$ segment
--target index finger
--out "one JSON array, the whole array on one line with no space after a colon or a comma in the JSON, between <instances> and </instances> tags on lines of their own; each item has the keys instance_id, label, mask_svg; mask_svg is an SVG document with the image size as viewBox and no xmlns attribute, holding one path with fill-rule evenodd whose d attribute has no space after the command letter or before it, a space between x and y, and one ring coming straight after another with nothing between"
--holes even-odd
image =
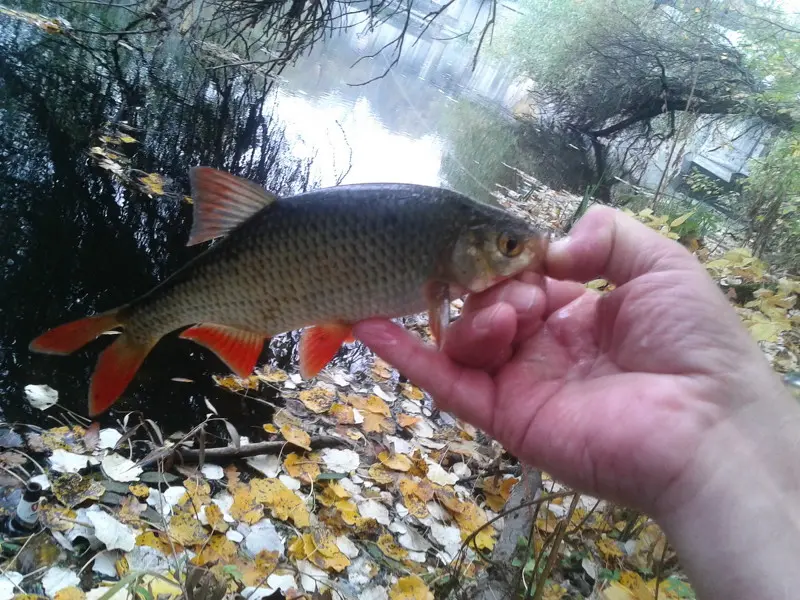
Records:
<instances>
[{"instance_id":1,"label":"index finger","mask_svg":"<svg viewBox=\"0 0 800 600\"><path fill-rule=\"evenodd\" d=\"M546 260L547 275L557 279L585 282L597 278L605 278L617 285L621 285L648 272L674 270L693 270L701 268L697 260L682 246L620 211L606 206L593 206L576 224L568 237L550 244Z\"/></svg>"}]
</instances>

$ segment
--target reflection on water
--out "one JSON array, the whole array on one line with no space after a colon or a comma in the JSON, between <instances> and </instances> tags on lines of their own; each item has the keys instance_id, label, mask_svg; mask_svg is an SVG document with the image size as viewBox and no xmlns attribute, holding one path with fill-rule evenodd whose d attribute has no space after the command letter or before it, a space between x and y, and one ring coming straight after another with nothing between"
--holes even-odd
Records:
<instances>
[{"instance_id":1,"label":"reflection on water","mask_svg":"<svg viewBox=\"0 0 800 600\"><path fill-rule=\"evenodd\" d=\"M502 111L516 94L513 74L483 63L472 73L469 51L434 40L408 41L408 54L387 77L366 86L355 85L385 72L386 57L352 63L397 34L391 22L366 36L351 35L335 38L283 72L279 86L256 73L206 68L178 37L151 39L142 53L102 37L80 38L79 43L46 34L27 24L0 16L0 290L0 409L5 420L56 424L27 407L22 390L27 383L48 384L60 391L60 404L85 414L87 387L99 350L109 342L101 338L70 357L35 356L26 349L31 339L52 325L129 302L174 271L202 249L185 247L192 212L187 204L130 190L88 158L88 152L112 123L126 122L138 142L121 147L137 173L161 173L177 197L188 192L187 171L192 165L207 164L251 178L281 195L342 182L391 181L446 185L487 200L495 182L513 184L507 162L556 185L579 185L585 171L580 153L565 151L566 141L538 139L532 129L521 130ZM207 412L203 399L208 397L220 412L242 425L263 422L262 406L213 387L209 374L226 372L213 354L169 335L153 350L118 407L124 410L139 409L171 429L191 427ZM293 335L277 338L261 358L276 358L286 367L294 357ZM54 13L47 4L21 8ZM193 379L194 383L175 382L175 377Z\"/></svg>"}]
</instances>

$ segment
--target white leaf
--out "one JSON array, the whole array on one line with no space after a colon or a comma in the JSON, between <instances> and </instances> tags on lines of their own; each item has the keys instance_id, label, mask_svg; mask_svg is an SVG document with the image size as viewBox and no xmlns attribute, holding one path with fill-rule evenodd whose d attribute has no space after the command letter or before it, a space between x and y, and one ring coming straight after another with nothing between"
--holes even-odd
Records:
<instances>
[{"instance_id":1,"label":"white leaf","mask_svg":"<svg viewBox=\"0 0 800 600\"><path fill-rule=\"evenodd\" d=\"M403 400L401 404L401 408L403 412L410 414L421 414L421 408L419 404L415 402L408 400Z\"/></svg>"},{"instance_id":2,"label":"white leaf","mask_svg":"<svg viewBox=\"0 0 800 600\"><path fill-rule=\"evenodd\" d=\"M230 513L234 501L233 497L229 492L225 491L225 492L220 493L212 499L212 502L218 506L223 514L223 518L226 522L231 523L235 522L235 520Z\"/></svg>"},{"instance_id":3,"label":"white leaf","mask_svg":"<svg viewBox=\"0 0 800 600\"><path fill-rule=\"evenodd\" d=\"M345 387L349 385L349 381L338 371L333 374L332 379L335 384L341 387Z\"/></svg>"},{"instance_id":4,"label":"white leaf","mask_svg":"<svg viewBox=\"0 0 800 600\"><path fill-rule=\"evenodd\" d=\"M373 386L372 392L379 397L388 403L393 403L395 400L395 395L383 391L377 384Z\"/></svg>"},{"instance_id":5,"label":"white leaf","mask_svg":"<svg viewBox=\"0 0 800 600\"><path fill-rule=\"evenodd\" d=\"M420 563L425 563L427 558L426 552L419 552L409 551L408 558L413 561Z\"/></svg>"},{"instance_id":6,"label":"white leaf","mask_svg":"<svg viewBox=\"0 0 800 600\"><path fill-rule=\"evenodd\" d=\"M308 561L304 559L297 561L296 566L298 571L301 575L301 585L306 592L313 593L317 588L317 580L323 582L327 580L327 575L325 571L317 567Z\"/></svg>"},{"instance_id":7,"label":"white leaf","mask_svg":"<svg viewBox=\"0 0 800 600\"><path fill-rule=\"evenodd\" d=\"M10 571L0 574L0 600L10 600L18 591L15 587L15 585L19 585L23 579L23 575L17 572Z\"/></svg>"},{"instance_id":8,"label":"white leaf","mask_svg":"<svg viewBox=\"0 0 800 600\"><path fill-rule=\"evenodd\" d=\"M90 523L87 508L81 508L76 511L75 523L72 526L66 533L67 539L72 542L79 538L83 538L89 541L91 548L96 549L101 548L102 544L92 529L80 523Z\"/></svg>"},{"instance_id":9,"label":"white leaf","mask_svg":"<svg viewBox=\"0 0 800 600\"><path fill-rule=\"evenodd\" d=\"M292 490L299 490L302 484L300 480L287 475L280 475L278 478L286 487Z\"/></svg>"},{"instance_id":10,"label":"white leaf","mask_svg":"<svg viewBox=\"0 0 800 600\"><path fill-rule=\"evenodd\" d=\"M202 474L209 480L221 480L224 476L224 472L222 467L218 465L208 463L203 465L201 469Z\"/></svg>"},{"instance_id":11,"label":"white leaf","mask_svg":"<svg viewBox=\"0 0 800 600\"><path fill-rule=\"evenodd\" d=\"M416 552L424 552L431 548L431 544L421 535L411 527L409 527L406 532L401 534L398 539L400 545L409 550Z\"/></svg>"},{"instance_id":12,"label":"white leaf","mask_svg":"<svg viewBox=\"0 0 800 600\"><path fill-rule=\"evenodd\" d=\"M331 471L339 473L349 473L357 469L360 463L360 457L355 451L347 449L333 449L327 448L322 451L322 458L325 463L327 468Z\"/></svg>"},{"instance_id":13,"label":"white leaf","mask_svg":"<svg viewBox=\"0 0 800 600\"><path fill-rule=\"evenodd\" d=\"M275 478L281 472L281 464L277 455L259 455L261 456L250 457L246 458L246 462L253 468L259 471L270 478Z\"/></svg>"},{"instance_id":14,"label":"white leaf","mask_svg":"<svg viewBox=\"0 0 800 600\"><path fill-rule=\"evenodd\" d=\"M99 431L99 448L104 449L114 449L122 436L120 432L111 428L106 428Z\"/></svg>"},{"instance_id":15,"label":"white leaf","mask_svg":"<svg viewBox=\"0 0 800 600\"><path fill-rule=\"evenodd\" d=\"M120 482L129 482L138 480L139 476L144 470L127 458L117 453L106 454L101 461L101 467L106 476L115 481Z\"/></svg>"},{"instance_id":16,"label":"white leaf","mask_svg":"<svg viewBox=\"0 0 800 600\"><path fill-rule=\"evenodd\" d=\"M346 556L351 559L357 557L359 553L359 549L350 539L345 536L338 536L336 539L336 543L339 550Z\"/></svg>"},{"instance_id":17,"label":"white leaf","mask_svg":"<svg viewBox=\"0 0 800 600\"><path fill-rule=\"evenodd\" d=\"M92 570L96 572L111 578L116 578L118 575L114 564L119 557L117 552L111 551L102 551L97 554L94 560Z\"/></svg>"},{"instance_id":18,"label":"white leaf","mask_svg":"<svg viewBox=\"0 0 800 600\"><path fill-rule=\"evenodd\" d=\"M374 586L363 590L359 596L360 600L388 600L389 598L386 588L379 586Z\"/></svg>"},{"instance_id":19,"label":"white leaf","mask_svg":"<svg viewBox=\"0 0 800 600\"><path fill-rule=\"evenodd\" d=\"M158 489L150 488L150 493L146 499L146 503L153 508L163 516L169 515L171 511L171 507L169 503Z\"/></svg>"},{"instance_id":20,"label":"white leaf","mask_svg":"<svg viewBox=\"0 0 800 600\"><path fill-rule=\"evenodd\" d=\"M447 522L451 520L449 513L439 504L436 502L430 501L426 503L426 507L431 516L436 519L440 521Z\"/></svg>"},{"instance_id":21,"label":"white leaf","mask_svg":"<svg viewBox=\"0 0 800 600\"><path fill-rule=\"evenodd\" d=\"M395 504L395 509L399 518L404 518L409 514L409 510L401 503L399 503L399 502Z\"/></svg>"},{"instance_id":22,"label":"white leaf","mask_svg":"<svg viewBox=\"0 0 800 600\"><path fill-rule=\"evenodd\" d=\"M365 518L374 518L379 523L388 526L391 522L391 521L387 507L373 500L369 499L358 504L359 513Z\"/></svg>"},{"instance_id":23,"label":"white leaf","mask_svg":"<svg viewBox=\"0 0 800 600\"><path fill-rule=\"evenodd\" d=\"M396 453L405 454L411 454L414 448L410 442L402 438L395 436L387 435L386 437L389 442L393 445Z\"/></svg>"},{"instance_id":24,"label":"white leaf","mask_svg":"<svg viewBox=\"0 0 800 600\"><path fill-rule=\"evenodd\" d=\"M581 564L584 570L592 579L597 580L598 570L598 566L588 557L583 557Z\"/></svg>"},{"instance_id":25,"label":"white leaf","mask_svg":"<svg viewBox=\"0 0 800 600\"><path fill-rule=\"evenodd\" d=\"M186 488L182 486L170 486L164 491L163 496L166 501L169 505L171 507L176 505L186 492Z\"/></svg>"},{"instance_id":26,"label":"white leaf","mask_svg":"<svg viewBox=\"0 0 800 600\"><path fill-rule=\"evenodd\" d=\"M434 430L430 423L425 420L423 420L416 423L411 426L411 430L418 436L425 438L431 438L434 434ZM445 444L440 444L442 445L438 447L443 447Z\"/></svg>"},{"instance_id":27,"label":"white leaf","mask_svg":"<svg viewBox=\"0 0 800 600\"><path fill-rule=\"evenodd\" d=\"M135 537L134 530L95 506L96 510L88 510L87 515L95 530L96 537L105 545L108 550L119 549L129 552L135 547Z\"/></svg>"},{"instance_id":28,"label":"white leaf","mask_svg":"<svg viewBox=\"0 0 800 600\"><path fill-rule=\"evenodd\" d=\"M60 449L56 449L49 458L53 470L65 473L77 473L81 470L87 467L90 462L91 457L77 454Z\"/></svg>"},{"instance_id":29,"label":"white leaf","mask_svg":"<svg viewBox=\"0 0 800 600\"><path fill-rule=\"evenodd\" d=\"M230 540L235 543L239 543L243 541L244 537L241 533L233 529L229 529L226 533L226 537Z\"/></svg>"},{"instance_id":30,"label":"white leaf","mask_svg":"<svg viewBox=\"0 0 800 600\"><path fill-rule=\"evenodd\" d=\"M102 585L86 592L86 600L100 600L109 592L110 586ZM111 595L108 600L131 600L131 596L127 587L123 587Z\"/></svg>"},{"instance_id":31,"label":"white leaf","mask_svg":"<svg viewBox=\"0 0 800 600\"><path fill-rule=\"evenodd\" d=\"M378 572L377 566L366 555L355 559L347 569L349 583L355 586L362 586L372 581L374 577L374 573Z\"/></svg>"},{"instance_id":32,"label":"white leaf","mask_svg":"<svg viewBox=\"0 0 800 600\"><path fill-rule=\"evenodd\" d=\"M452 469L454 474L456 474L460 479L469 478L472 474L471 470L464 462L460 462L453 465Z\"/></svg>"},{"instance_id":33,"label":"white leaf","mask_svg":"<svg viewBox=\"0 0 800 600\"><path fill-rule=\"evenodd\" d=\"M48 597L53 597L59 590L73 586L80 587L80 579L74 571L59 567L52 567L47 570L42 578L42 584Z\"/></svg>"},{"instance_id":34,"label":"white leaf","mask_svg":"<svg viewBox=\"0 0 800 600\"><path fill-rule=\"evenodd\" d=\"M452 559L458 552L462 544L460 529L454 526L442 525L435 521L431 525L431 537L439 545L443 547L445 551Z\"/></svg>"},{"instance_id":35,"label":"white leaf","mask_svg":"<svg viewBox=\"0 0 800 600\"><path fill-rule=\"evenodd\" d=\"M278 590L287 593L290 589L298 587L297 586L295 579L293 575L289 574L280 575L273 573L267 578L267 585L273 594Z\"/></svg>"},{"instance_id":36,"label":"white leaf","mask_svg":"<svg viewBox=\"0 0 800 600\"><path fill-rule=\"evenodd\" d=\"M356 408L353 408L354 422L356 424L362 424L364 421L364 417L360 410Z\"/></svg>"},{"instance_id":37,"label":"white leaf","mask_svg":"<svg viewBox=\"0 0 800 600\"><path fill-rule=\"evenodd\" d=\"M428 466L427 478L432 482L443 486L450 485L454 485L458 482L459 478L457 475L448 473L437 463L427 458L426 459Z\"/></svg>"},{"instance_id":38,"label":"white leaf","mask_svg":"<svg viewBox=\"0 0 800 600\"><path fill-rule=\"evenodd\" d=\"M173 565L170 564L170 559L162 552L150 546L137 546L130 552L126 553L125 557L131 572L144 571L167 572Z\"/></svg>"},{"instance_id":39,"label":"white leaf","mask_svg":"<svg viewBox=\"0 0 800 600\"><path fill-rule=\"evenodd\" d=\"M272 551L277 551L280 555L284 555L284 540L278 533L273 524L269 519L265 519L251 526L250 531L245 537L245 547L249 551L253 557L263 550Z\"/></svg>"},{"instance_id":40,"label":"white leaf","mask_svg":"<svg viewBox=\"0 0 800 600\"><path fill-rule=\"evenodd\" d=\"M54 405L58 402L58 392L54 389L47 385L35 385L31 384L25 386L24 391L29 402L33 407L43 411Z\"/></svg>"}]
</instances>

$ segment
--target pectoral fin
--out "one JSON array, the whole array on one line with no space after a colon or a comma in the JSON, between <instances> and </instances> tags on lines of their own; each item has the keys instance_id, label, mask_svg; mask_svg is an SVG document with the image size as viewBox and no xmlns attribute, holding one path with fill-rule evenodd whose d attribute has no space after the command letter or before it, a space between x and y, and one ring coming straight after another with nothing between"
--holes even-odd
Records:
<instances>
[{"instance_id":1,"label":"pectoral fin","mask_svg":"<svg viewBox=\"0 0 800 600\"><path fill-rule=\"evenodd\" d=\"M339 350L343 343L354 341L351 325L333 323L335 324L330 324L314 326L307 329L302 333L299 345L299 366L301 375L305 380L314 377L331 361Z\"/></svg>"},{"instance_id":2,"label":"pectoral fin","mask_svg":"<svg viewBox=\"0 0 800 600\"><path fill-rule=\"evenodd\" d=\"M428 307L429 326L434 338L437 343L437 347L442 348L450 318L450 305L449 288L448 284L437 282L426 285L425 294Z\"/></svg>"}]
</instances>

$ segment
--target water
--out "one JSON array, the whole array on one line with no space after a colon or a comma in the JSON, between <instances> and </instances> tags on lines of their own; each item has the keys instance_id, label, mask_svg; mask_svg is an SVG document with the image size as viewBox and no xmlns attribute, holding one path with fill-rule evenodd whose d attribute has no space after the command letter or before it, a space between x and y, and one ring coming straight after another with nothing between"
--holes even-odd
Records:
<instances>
[{"instance_id":1,"label":"water","mask_svg":"<svg viewBox=\"0 0 800 600\"><path fill-rule=\"evenodd\" d=\"M506 112L520 90L511 72L484 62L472 73L470 52L455 44L409 38L406 57L384 78L367 85L354 85L383 74L389 61L383 57L350 65L397 34L397 25L391 22L362 37L354 34L334 38L283 72L277 84L255 72L206 68L198 50L174 35L146 40L146 54L102 36L79 36L80 43L44 33L27 23L0 15L0 306L0 412L5 420L56 425L52 417L29 408L22 389L28 384L48 384L60 392L60 405L85 415L88 384L99 350L109 342L105 336L67 358L32 354L26 345L44 330L65 321L122 304L150 289L201 250L186 247L192 207L180 199L188 192L187 169L204 163L253 179L279 194L290 194L324 185L373 181L409 182L448 186L488 201L496 183L514 187L514 174L502 162L530 171L554 187L579 187L587 177L581 154L568 148L568 140L553 139L515 123ZM243 434L265 422L264 406L213 386L211 374L227 374L219 360L204 349L169 335L154 349L119 404L103 420L119 418L121 411L136 410L162 424L167 431L190 428L207 414L204 398L240 426ZM87 154L121 121L139 142L121 147L137 176L155 172L166 177L168 197L151 197L119 182ZM285 366L293 365L295 335L276 338L262 356ZM20 8L55 15L54 6L35 3ZM112 10L97 18L116 23ZM359 369L359 362L340 361L346 368Z\"/></svg>"}]
</instances>

